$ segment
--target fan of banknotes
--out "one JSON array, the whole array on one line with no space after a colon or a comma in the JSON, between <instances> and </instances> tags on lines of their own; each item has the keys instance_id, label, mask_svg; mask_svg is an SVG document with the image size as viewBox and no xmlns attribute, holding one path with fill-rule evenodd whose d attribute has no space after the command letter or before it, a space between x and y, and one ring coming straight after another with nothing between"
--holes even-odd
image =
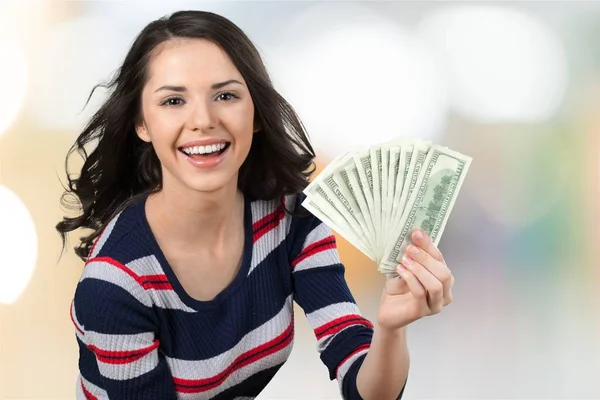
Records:
<instances>
[{"instance_id":1,"label":"fan of banknotes","mask_svg":"<svg viewBox=\"0 0 600 400\"><path fill-rule=\"evenodd\" d=\"M404 254L405 248L411 241L411 233L416 229L423 229L437 246L472 160L471 158L451 149L416 139L401 139L373 146L365 150L341 155L335 158L305 189L306 198L303 202L303 206L378 265L378 271L387 275L397 276L396 268Z\"/></svg>"}]
</instances>

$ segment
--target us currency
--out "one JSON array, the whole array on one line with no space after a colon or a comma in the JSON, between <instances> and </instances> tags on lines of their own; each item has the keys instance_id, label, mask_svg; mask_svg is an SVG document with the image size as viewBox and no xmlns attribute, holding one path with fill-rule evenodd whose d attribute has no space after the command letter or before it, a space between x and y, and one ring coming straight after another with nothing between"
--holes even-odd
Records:
<instances>
[{"instance_id":1,"label":"us currency","mask_svg":"<svg viewBox=\"0 0 600 400\"><path fill-rule=\"evenodd\" d=\"M311 198L307 197L302 203L302 206L339 234L352 245L372 260L378 262L375 256L363 243L356 235L350 226L339 212L326 201L322 201L317 198Z\"/></svg>"},{"instance_id":2,"label":"us currency","mask_svg":"<svg viewBox=\"0 0 600 400\"><path fill-rule=\"evenodd\" d=\"M387 233L391 226L391 218L394 210L393 205L393 201L396 190L399 173L400 161L401 163L400 157L401 147L389 147L389 164L387 182L387 188L385 210L383 218L385 222L384 228Z\"/></svg>"},{"instance_id":3,"label":"us currency","mask_svg":"<svg viewBox=\"0 0 600 400\"><path fill-rule=\"evenodd\" d=\"M411 152L410 156L406 155L406 160L409 164L404 170L403 188L399 198L395 212L392 216L392 223L394 227L398 224L400 219L402 216L407 203L417 182L424 162L430 148L430 145L426 143L415 143L412 148L406 150Z\"/></svg>"},{"instance_id":4,"label":"us currency","mask_svg":"<svg viewBox=\"0 0 600 400\"><path fill-rule=\"evenodd\" d=\"M373 211L375 224L378 228L376 242L376 253L380 255L385 245L384 239L385 239L384 231L382 229L383 223L381 218L382 214L382 193L385 189L382 184L383 169L382 148L376 147L378 148L371 148L369 152L370 156L370 165L372 176L372 188L374 209Z\"/></svg>"},{"instance_id":5,"label":"us currency","mask_svg":"<svg viewBox=\"0 0 600 400\"><path fill-rule=\"evenodd\" d=\"M425 230L437 245L471 162L470 158L445 147L432 145L430 141L410 140L395 140L355 153L349 153L336 157L305 190L307 198L302 205L335 230L351 244L376 263L380 272L390 276L396 275L396 268L410 240L410 233L418 228Z\"/></svg>"},{"instance_id":6,"label":"us currency","mask_svg":"<svg viewBox=\"0 0 600 400\"><path fill-rule=\"evenodd\" d=\"M381 231L379 222L375 212L374 187L373 174L370 150L360 152L353 156L358 177L368 207L368 211L374 226L376 249L380 248L379 244L381 241Z\"/></svg>"},{"instance_id":7,"label":"us currency","mask_svg":"<svg viewBox=\"0 0 600 400\"><path fill-rule=\"evenodd\" d=\"M382 261L379 265L379 272L393 274L411 240L410 234L416 229L421 229L427 233L434 244L438 244L471 163L471 158L455 151L441 146L434 146L429 151L422 165L422 170L407 201L399 223L392 236L393 240L389 244Z\"/></svg>"}]
</instances>

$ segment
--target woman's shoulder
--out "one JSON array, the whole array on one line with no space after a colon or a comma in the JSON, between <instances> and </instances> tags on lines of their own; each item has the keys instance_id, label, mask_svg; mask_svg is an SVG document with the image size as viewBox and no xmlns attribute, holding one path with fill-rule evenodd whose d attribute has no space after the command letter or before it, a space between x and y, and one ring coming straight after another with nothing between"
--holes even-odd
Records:
<instances>
[{"instance_id":1,"label":"woman's shoulder","mask_svg":"<svg viewBox=\"0 0 600 400\"><path fill-rule=\"evenodd\" d=\"M140 258L155 251L152 247L147 232L149 228L144 222L143 214L144 210L144 200L138 200L127 206L110 220L101 231L99 235L94 242L88 257L88 263L94 259L105 258L111 258L123 263Z\"/></svg>"},{"instance_id":2,"label":"woman's shoulder","mask_svg":"<svg viewBox=\"0 0 600 400\"><path fill-rule=\"evenodd\" d=\"M250 207L252 215L253 224L257 227L264 224L279 225L282 223L289 228L293 228L298 223L307 223L306 218L314 217L301 205L306 197L304 193L299 193L295 193L283 195L275 199L263 200L249 199Z\"/></svg>"},{"instance_id":3,"label":"woman's shoulder","mask_svg":"<svg viewBox=\"0 0 600 400\"><path fill-rule=\"evenodd\" d=\"M142 307L152 307L152 302L146 290L149 275L158 281L160 274L160 268L157 263L151 262L154 258L146 237L143 226L138 215L140 204L134 203L115 215L103 229L94 242L82 272L76 289L74 301L80 311L87 308L89 304L97 302L116 305L121 304L136 304Z\"/></svg>"}]
</instances>

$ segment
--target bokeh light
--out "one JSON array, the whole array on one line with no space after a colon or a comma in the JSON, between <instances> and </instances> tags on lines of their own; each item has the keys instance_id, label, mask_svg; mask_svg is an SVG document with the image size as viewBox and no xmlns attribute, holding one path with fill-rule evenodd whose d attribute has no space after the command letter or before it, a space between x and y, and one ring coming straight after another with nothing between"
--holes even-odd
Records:
<instances>
[{"instance_id":1,"label":"bokeh light","mask_svg":"<svg viewBox=\"0 0 600 400\"><path fill-rule=\"evenodd\" d=\"M533 129L513 126L487 130L489 134L485 140L487 146L483 147L475 159L479 160L478 167L469 172L472 186L474 199L492 220L510 230L518 230L532 225L549 216L552 210L567 193L569 179L573 172L573 166L569 155L571 151L567 133L557 128L537 128L541 131L536 133Z\"/></svg>"},{"instance_id":2,"label":"bokeh light","mask_svg":"<svg viewBox=\"0 0 600 400\"><path fill-rule=\"evenodd\" d=\"M2 59L7 61L0 62L0 77L2 77L3 94L0 98L0 136L10 126L18 114L24 102L27 90L28 78L28 64L24 53L15 41L0 38L0 52Z\"/></svg>"},{"instance_id":3,"label":"bokeh light","mask_svg":"<svg viewBox=\"0 0 600 400\"><path fill-rule=\"evenodd\" d=\"M123 37L117 26L113 25L109 19L92 17L77 17L57 25L50 33L43 38L38 56L40 67L32 79L36 92L31 101L31 111L40 124L52 129L61 129L76 130L82 128L106 97L106 91L101 88L96 91L86 107L86 103L94 86L100 83L108 81L124 57L131 42Z\"/></svg>"},{"instance_id":4,"label":"bokeh light","mask_svg":"<svg viewBox=\"0 0 600 400\"><path fill-rule=\"evenodd\" d=\"M478 122L488 123L507 122L528 122L545 121L554 114L564 98L568 81L566 56L561 43L553 31L537 18L511 7L487 5L444 7L425 17L419 28L422 38L434 48L440 61L446 68L451 106L458 112Z\"/></svg>"},{"instance_id":5,"label":"bokeh light","mask_svg":"<svg viewBox=\"0 0 600 400\"><path fill-rule=\"evenodd\" d=\"M4 186L0 185L0 260L0 277L0 303L9 304L15 302L27 286L34 271L37 260L38 243L36 229L32 217L26 207L16 194Z\"/></svg>"},{"instance_id":6,"label":"bokeh light","mask_svg":"<svg viewBox=\"0 0 600 400\"><path fill-rule=\"evenodd\" d=\"M440 71L426 48L406 30L367 7L346 3L342 7L334 2L313 7L298 16L280 36L280 47L277 52L278 58L269 60L274 82L299 113L319 154L330 159L342 152L360 149L372 144L400 137L418 136L424 138L435 138L443 131L446 111L445 87Z\"/></svg>"}]
</instances>

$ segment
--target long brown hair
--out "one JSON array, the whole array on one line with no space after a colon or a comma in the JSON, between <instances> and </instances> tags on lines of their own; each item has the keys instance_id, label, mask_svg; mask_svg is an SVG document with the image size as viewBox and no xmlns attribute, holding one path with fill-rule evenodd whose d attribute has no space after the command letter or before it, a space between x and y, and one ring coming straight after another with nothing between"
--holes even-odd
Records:
<instances>
[{"instance_id":1,"label":"long brown hair","mask_svg":"<svg viewBox=\"0 0 600 400\"><path fill-rule=\"evenodd\" d=\"M208 40L220 46L229 56L246 81L255 106L255 117L262 130L254 136L249 154L239 172L238 184L243 193L255 199L273 199L302 191L314 169L314 152L301 122L290 104L275 90L257 49L241 29L227 19L214 13L199 11L181 11L152 22L143 29L132 45L121 66L108 84L96 86L109 88L109 96L81 133L67 155L66 164L68 185L61 199L63 206L76 209L80 215L65 218L55 226L63 240L63 249L66 242L66 234L79 228L91 229L92 233L81 238L75 252L82 260L86 260L93 242L110 220L126 207L141 197L161 189L161 166L151 144L141 141L134 130L141 117L141 93L147 79L148 66L152 52L158 45L174 38L199 38ZM76 152L83 156L84 164L78 176L69 175L68 160ZM95 146L89 154L85 150Z\"/></svg>"}]
</instances>

